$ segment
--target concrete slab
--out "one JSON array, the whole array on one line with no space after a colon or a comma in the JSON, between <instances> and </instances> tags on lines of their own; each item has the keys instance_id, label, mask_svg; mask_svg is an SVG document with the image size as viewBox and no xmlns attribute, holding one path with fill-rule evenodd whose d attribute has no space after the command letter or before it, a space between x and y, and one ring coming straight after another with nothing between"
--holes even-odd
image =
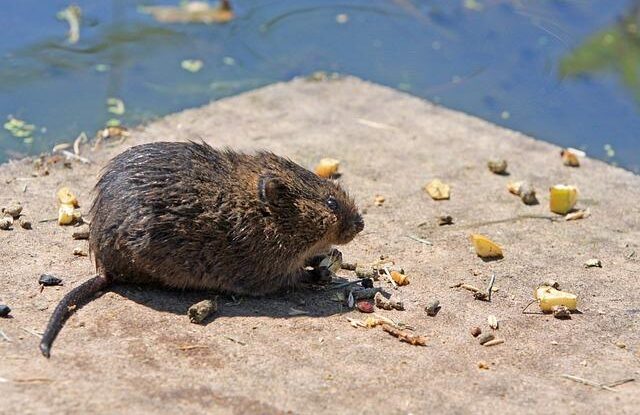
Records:
<instances>
[{"instance_id":1,"label":"concrete slab","mask_svg":"<svg viewBox=\"0 0 640 415\"><path fill-rule=\"evenodd\" d=\"M326 82L299 80L275 85L166 117L136 129L122 146L83 153L94 161L93 165L51 166L49 176L33 177L31 161L11 162L0 167L0 205L18 199L34 223L34 230L0 231L0 302L11 305L13 319L0 319L0 329L11 341L0 340L0 413L386 413L637 413L640 403L640 177L589 158L578 168L564 167L560 161L559 148L387 88L349 77ZM407 311L379 311L384 315L411 325L430 339L427 348L402 344L379 329L353 329L345 319L364 317L332 300L334 292L305 290L259 299L244 298L239 305L226 298L218 318L204 326L192 325L185 315L188 306L210 294L118 287L73 314L57 341L50 361L38 355L36 331L43 330L55 305L67 290L90 276L94 269L89 258L72 256L73 249L86 243L71 239L73 229L39 221L56 217L55 190L64 184L74 188L86 213L98 170L111 157L131 145L156 140L182 140L201 137L213 145L247 149L266 148L287 156L310 168L323 156L342 159L342 181L366 212L364 233L342 250L349 261L369 262L385 254L404 267L412 283L397 290L380 283L405 302ZM578 296L581 313L566 321L522 312L538 282L552 277ZM548 215L548 187L557 183L575 184L581 191L579 207L591 209L591 218L571 222L535 218ZM485 234L504 246L504 260L485 263L472 252L468 237L473 231ZM539 190L540 206L526 206L505 190L508 180L529 180ZM496 335L506 342L490 348L480 346L468 331L475 325L487 330L487 315L494 314L501 323ZM468 291L449 288L460 281L482 287L495 273L497 290L491 303L474 300ZM421 189L435 176L452 185L451 201L434 202ZM564 373L606 384L624 378L638 379L609 391L565 380ZM492 175L485 164L493 155L509 160L510 177ZM38 276L45 271L65 278L66 286L39 291ZM425 315L424 304L437 297L443 306L436 318ZM456 224L439 228L434 218L443 212L453 216ZM583 264L588 258L600 258L603 268L585 269ZM308 311L308 315L289 317L291 307ZM373 203L376 194L387 200L380 208ZM422 244L406 236L425 238L433 245ZM488 362L489 370L478 369L478 361Z\"/></svg>"}]
</instances>

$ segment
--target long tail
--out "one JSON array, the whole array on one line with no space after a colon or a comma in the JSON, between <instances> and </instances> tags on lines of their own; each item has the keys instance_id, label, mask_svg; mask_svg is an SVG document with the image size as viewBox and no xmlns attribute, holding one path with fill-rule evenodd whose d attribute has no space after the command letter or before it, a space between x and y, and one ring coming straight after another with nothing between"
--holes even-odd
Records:
<instances>
[{"instance_id":1,"label":"long tail","mask_svg":"<svg viewBox=\"0 0 640 415\"><path fill-rule=\"evenodd\" d=\"M39 347L43 355L48 358L50 357L50 351L52 344L68 318L74 310L90 300L98 292L104 289L110 285L111 279L102 275L97 275L73 289L64 296L53 312L41 341Z\"/></svg>"}]
</instances>

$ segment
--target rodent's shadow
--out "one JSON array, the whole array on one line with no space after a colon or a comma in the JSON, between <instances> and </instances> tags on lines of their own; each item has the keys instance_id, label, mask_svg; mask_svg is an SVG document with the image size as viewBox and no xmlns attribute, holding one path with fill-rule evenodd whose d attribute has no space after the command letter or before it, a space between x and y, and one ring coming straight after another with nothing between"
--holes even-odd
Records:
<instances>
[{"instance_id":1,"label":"rodent's shadow","mask_svg":"<svg viewBox=\"0 0 640 415\"><path fill-rule=\"evenodd\" d=\"M218 311L214 313L202 323L206 325L221 316L231 317L236 316L265 316L277 318L285 318L298 317L302 315L309 317L324 317L349 312L347 306L337 298L337 293L345 288L338 289L327 286L303 286L287 291L283 291L261 297L233 296L212 291L194 290L175 290L162 288L124 284L114 284L110 290L115 293L135 302L158 311L168 312L187 317L187 312L190 306L203 300L217 298Z\"/></svg>"}]
</instances>

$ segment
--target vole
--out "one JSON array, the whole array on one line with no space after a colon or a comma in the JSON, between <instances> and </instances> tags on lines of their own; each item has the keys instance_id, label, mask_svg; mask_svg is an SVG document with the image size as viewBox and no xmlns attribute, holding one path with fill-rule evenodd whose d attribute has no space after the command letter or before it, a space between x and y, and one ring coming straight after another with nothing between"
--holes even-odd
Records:
<instances>
[{"instance_id":1,"label":"vole","mask_svg":"<svg viewBox=\"0 0 640 415\"><path fill-rule=\"evenodd\" d=\"M334 246L349 243L364 227L364 222L352 198L334 181L323 179L292 161L269 152L241 153L229 149L217 150L204 143L186 142L157 142L132 147L112 159L103 170L94 190L95 196L90 212L91 220L89 240L90 250L94 258L97 274L65 295L51 317L40 344L42 355L49 357L52 344L74 306L86 302L115 282L145 284L181 289L203 289L243 295L262 295L292 286L309 275L304 266Z\"/></svg>"}]
</instances>

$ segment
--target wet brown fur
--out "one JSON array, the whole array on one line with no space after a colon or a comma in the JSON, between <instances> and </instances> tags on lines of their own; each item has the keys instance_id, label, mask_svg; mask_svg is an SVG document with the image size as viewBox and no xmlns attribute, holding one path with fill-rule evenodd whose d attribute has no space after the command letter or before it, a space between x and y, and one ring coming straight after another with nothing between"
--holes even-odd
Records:
<instances>
[{"instance_id":1,"label":"wet brown fur","mask_svg":"<svg viewBox=\"0 0 640 415\"><path fill-rule=\"evenodd\" d=\"M332 181L321 178L291 161L268 152L259 152L253 155L228 150L217 150L204 143L155 142L130 148L110 161L96 185L96 195L91 211L90 246L101 281L93 283L92 287L103 287L113 281L143 283L183 289L211 289L223 292L251 295L267 294L296 284L305 274L305 266L308 260L329 250L332 245L348 243L365 225L353 201L339 185ZM54 312L41 345L42 354L48 355L49 349L66 316L58 315ZM82 299L76 298L61 301L58 308L64 310Z\"/></svg>"}]
</instances>

